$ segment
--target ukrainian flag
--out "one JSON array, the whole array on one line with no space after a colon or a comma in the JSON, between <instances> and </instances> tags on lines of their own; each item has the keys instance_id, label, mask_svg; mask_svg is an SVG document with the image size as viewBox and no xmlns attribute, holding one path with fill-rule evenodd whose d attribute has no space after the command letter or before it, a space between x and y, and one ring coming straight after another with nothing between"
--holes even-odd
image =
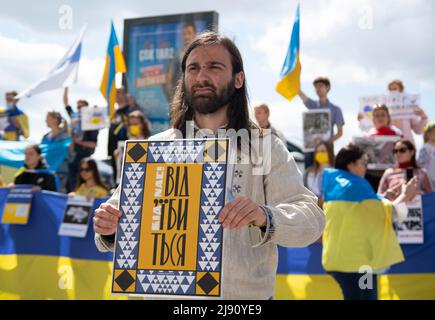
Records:
<instances>
[{"instance_id":1,"label":"ukrainian flag","mask_svg":"<svg viewBox=\"0 0 435 320\"><path fill-rule=\"evenodd\" d=\"M300 5L298 4L295 21L293 27L290 44L284 63L281 73L281 79L276 88L277 92L286 98L291 101L298 93L300 88L300 76L301 72L300 55L300 36L299 38L300 30Z\"/></svg>"},{"instance_id":2,"label":"ukrainian flag","mask_svg":"<svg viewBox=\"0 0 435 320\"><path fill-rule=\"evenodd\" d=\"M126 67L125 62L120 48L112 20L111 28L111 32L107 51L106 62L103 77L100 88L101 93L105 98L108 103L109 107L110 116L113 117L114 115L114 106L116 98L115 76L117 72L126 73Z\"/></svg>"}]
</instances>

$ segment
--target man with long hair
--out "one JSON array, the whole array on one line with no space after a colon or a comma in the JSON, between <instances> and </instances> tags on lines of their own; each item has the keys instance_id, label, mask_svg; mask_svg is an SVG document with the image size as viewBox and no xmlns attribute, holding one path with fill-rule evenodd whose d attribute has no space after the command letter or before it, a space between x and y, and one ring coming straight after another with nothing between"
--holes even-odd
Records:
<instances>
[{"instance_id":1,"label":"man with long hair","mask_svg":"<svg viewBox=\"0 0 435 320\"><path fill-rule=\"evenodd\" d=\"M262 153L260 149L254 154L270 162L270 170L257 175L253 163L257 163L257 157L244 161L247 156L237 143L237 160L235 164L231 192L234 199L226 204L218 217L224 229L222 299L273 299L278 257L277 245L288 247L300 247L309 245L319 239L325 224L324 212L317 206L317 198L303 186L301 175L296 166L295 162L280 139L255 126L249 119L247 91L242 59L239 51L233 42L228 38L212 32L207 32L198 36L186 49L182 62L182 77L177 87L172 106L171 115L173 128L154 136L151 140L170 139L188 136L189 128L188 124L193 122L196 130L206 130L215 134L222 129L239 131L250 130L249 140L270 138L271 143L270 150ZM97 247L102 251L114 250L114 238L121 213L118 209L120 193L119 187L112 198L95 211L94 226Z\"/></svg>"}]
</instances>

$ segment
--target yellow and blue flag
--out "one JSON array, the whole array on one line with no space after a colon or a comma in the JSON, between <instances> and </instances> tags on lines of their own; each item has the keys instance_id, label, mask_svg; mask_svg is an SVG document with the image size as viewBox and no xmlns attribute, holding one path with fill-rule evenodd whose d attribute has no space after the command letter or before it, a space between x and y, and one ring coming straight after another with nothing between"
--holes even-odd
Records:
<instances>
[{"instance_id":1,"label":"yellow and blue flag","mask_svg":"<svg viewBox=\"0 0 435 320\"><path fill-rule=\"evenodd\" d=\"M367 180L344 170L332 169L326 169L323 174L324 209L326 216L326 224L323 236L323 248L322 263L324 268L329 271L358 272L360 266L369 265L375 270L386 268L398 263L403 262L404 258L393 227L393 210L391 202L377 195Z\"/></svg>"},{"instance_id":2,"label":"yellow and blue flag","mask_svg":"<svg viewBox=\"0 0 435 320\"><path fill-rule=\"evenodd\" d=\"M111 27L111 31L108 45L105 68L102 81L100 86L100 90L102 94L105 98L108 104L109 108L110 116L113 117L114 115L114 106L116 98L116 94L115 77L117 72L126 73L126 68L125 61L120 47L118 41L114 26L112 21Z\"/></svg>"},{"instance_id":3,"label":"yellow and blue flag","mask_svg":"<svg viewBox=\"0 0 435 320\"><path fill-rule=\"evenodd\" d=\"M300 76L301 72L300 53L300 5L298 4L295 20L293 27L289 48L281 72L281 79L276 87L276 91L286 98L291 101L298 93L300 88Z\"/></svg>"}]
</instances>

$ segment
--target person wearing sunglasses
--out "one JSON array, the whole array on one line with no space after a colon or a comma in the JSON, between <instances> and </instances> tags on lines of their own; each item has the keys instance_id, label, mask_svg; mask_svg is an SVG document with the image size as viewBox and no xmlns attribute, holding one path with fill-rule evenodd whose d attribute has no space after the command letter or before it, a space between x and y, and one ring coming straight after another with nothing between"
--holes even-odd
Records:
<instances>
[{"instance_id":1,"label":"person wearing sunglasses","mask_svg":"<svg viewBox=\"0 0 435 320\"><path fill-rule=\"evenodd\" d=\"M318 198L318 203L321 208L322 204L323 204L322 199L322 179L323 173L325 169L334 166L334 158L333 143L325 141L320 141L315 148L314 157L314 166L307 168L303 176L303 181L305 186L315 194Z\"/></svg>"},{"instance_id":2,"label":"person wearing sunglasses","mask_svg":"<svg viewBox=\"0 0 435 320\"><path fill-rule=\"evenodd\" d=\"M77 186L75 191L68 194L70 197L77 196L83 196L88 199L93 198L99 198L108 196L108 190L106 186L102 183L101 179L96 162L90 158L85 158L80 161L79 174L77 180L78 181Z\"/></svg>"},{"instance_id":3,"label":"person wearing sunglasses","mask_svg":"<svg viewBox=\"0 0 435 320\"><path fill-rule=\"evenodd\" d=\"M418 190L420 194L432 192L433 188L432 183L426 170L420 167L416 160L416 149L412 142L408 140L402 139L395 143L393 152L396 160L396 163L395 167L387 169L384 173L379 184L378 193L393 201L400 195L402 185L414 177L416 177Z\"/></svg>"}]
</instances>

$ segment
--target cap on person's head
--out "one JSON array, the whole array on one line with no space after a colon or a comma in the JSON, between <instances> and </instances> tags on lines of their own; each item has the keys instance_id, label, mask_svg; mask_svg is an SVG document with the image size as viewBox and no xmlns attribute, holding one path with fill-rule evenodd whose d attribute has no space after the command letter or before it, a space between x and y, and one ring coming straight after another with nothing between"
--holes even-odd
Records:
<instances>
[{"instance_id":1,"label":"cap on person's head","mask_svg":"<svg viewBox=\"0 0 435 320\"><path fill-rule=\"evenodd\" d=\"M320 77L316 78L313 82L314 87L315 85L320 83L323 84L328 87L328 89L329 91L331 87L330 80L328 78L324 77Z\"/></svg>"}]
</instances>

